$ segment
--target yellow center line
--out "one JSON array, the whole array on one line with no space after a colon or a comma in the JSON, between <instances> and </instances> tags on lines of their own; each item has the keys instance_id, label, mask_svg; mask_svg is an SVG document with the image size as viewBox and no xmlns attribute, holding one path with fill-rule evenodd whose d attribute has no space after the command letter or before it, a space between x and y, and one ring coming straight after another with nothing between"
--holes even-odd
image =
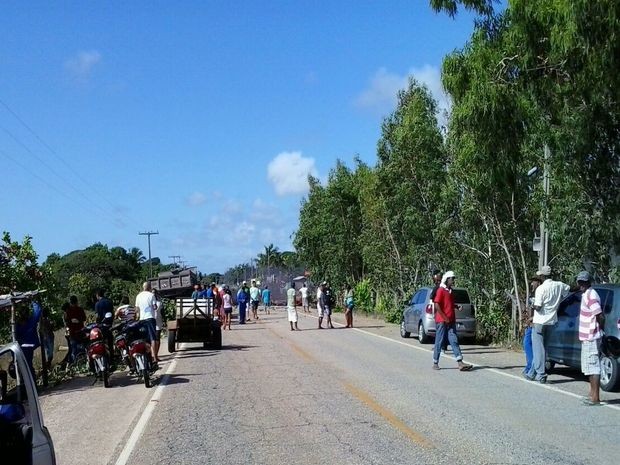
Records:
<instances>
[{"instance_id":1,"label":"yellow center line","mask_svg":"<svg viewBox=\"0 0 620 465\"><path fill-rule=\"evenodd\" d=\"M345 389L361 402L383 418L391 425L402 433L419 446L426 448L434 448L433 444L421 434L415 431L407 425L393 413L381 405L366 392L350 383L342 382ZM295 353L307 361L314 363L320 363L316 358L289 339L288 343ZM276 333L270 328L270 332Z\"/></svg>"},{"instance_id":2,"label":"yellow center line","mask_svg":"<svg viewBox=\"0 0 620 465\"><path fill-rule=\"evenodd\" d=\"M395 428L399 430L415 443L425 448L433 448L433 444L422 435L412 429L401 420L393 413L382 406L376 401L366 392L348 383L343 383L344 387L354 396L363 403L386 420Z\"/></svg>"}]
</instances>

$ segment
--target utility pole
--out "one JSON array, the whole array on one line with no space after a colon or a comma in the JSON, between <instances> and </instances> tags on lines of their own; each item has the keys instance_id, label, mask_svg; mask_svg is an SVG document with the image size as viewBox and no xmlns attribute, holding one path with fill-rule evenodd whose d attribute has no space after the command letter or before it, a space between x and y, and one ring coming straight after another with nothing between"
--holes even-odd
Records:
<instances>
[{"instance_id":1,"label":"utility pole","mask_svg":"<svg viewBox=\"0 0 620 465\"><path fill-rule=\"evenodd\" d=\"M149 272L149 278L152 278L152 269L151 248L151 235L157 235L160 233L158 232L149 231L145 232L140 232L139 235L144 235L148 236L148 254L150 271Z\"/></svg>"},{"instance_id":2,"label":"utility pole","mask_svg":"<svg viewBox=\"0 0 620 465\"><path fill-rule=\"evenodd\" d=\"M539 269L548 264L549 238L549 234L546 222L548 214L548 206L549 202L548 200L550 189L550 171L549 167L550 151L549 147L545 144L544 148L543 173L543 180L544 200L541 218L540 229L540 236L541 240L539 256Z\"/></svg>"},{"instance_id":3,"label":"utility pole","mask_svg":"<svg viewBox=\"0 0 620 465\"><path fill-rule=\"evenodd\" d=\"M176 267L177 263L180 263L181 261L181 256L177 255L171 255L173 256L169 256L169 258L173 259L173 263Z\"/></svg>"}]
</instances>

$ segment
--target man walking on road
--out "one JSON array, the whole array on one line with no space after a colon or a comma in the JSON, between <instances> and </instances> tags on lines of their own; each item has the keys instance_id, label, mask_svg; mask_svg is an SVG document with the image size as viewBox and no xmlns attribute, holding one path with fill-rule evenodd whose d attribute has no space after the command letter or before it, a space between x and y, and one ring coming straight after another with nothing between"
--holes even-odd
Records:
<instances>
[{"instance_id":1,"label":"man walking on road","mask_svg":"<svg viewBox=\"0 0 620 465\"><path fill-rule=\"evenodd\" d=\"M250 298L251 309L254 319L259 319L258 314L258 308L260 300L261 295L261 291L257 286L255 280L252 280L251 285L249 292Z\"/></svg>"},{"instance_id":2,"label":"man walking on road","mask_svg":"<svg viewBox=\"0 0 620 465\"><path fill-rule=\"evenodd\" d=\"M267 285L263 288L262 294L261 294L264 306L264 310L266 314L270 314L271 298L270 300L271 292Z\"/></svg>"},{"instance_id":3,"label":"man walking on road","mask_svg":"<svg viewBox=\"0 0 620 465\"><path fill-rule=\"evenodd\" d=\"M298 316L296 308L296 296L295 283L292 281L290 287L287 291L287 304L288 320L290 324L291 331L299 330L298 325Z\"/></svg>"},{"instance_id":4,"label":"man walking on road","mask_svg":"<svg viewBox=\"0 0 620 465\"><path fill-rule=\"evenodd\" d=\"M581 354L581 367L582 371L589 379L590 389L589 396L583 399L584 405L592 406L600 405L600 378L601 368L599 351L602 334L601 329L604 325L604 316L602 310L600 297L596 291L591 288L591 279L588 271L581 271L577 277L577 283L582 293L579 320L579 339L582 343Z\"/></svg>"},{"instance_id":5,"label":"man walking on road","mask_svg":"<svg viewBox=\"0 0 620 465\"><path fill-rule=\"evenodd\" d=\"M468 371L472 369L471 365L463 363L463 359L458 342L456 330L456 319L454 298L452 292L452 288L454 284L455 274L451 271L447 271L443 276L440 287L438 289L434 299L436 330L436 334L433 355L433 369L438 370L440 369L438 365L442 347L448 339L460 371Z\"/></svg>"},{"instance_id":6,"label":"man walking on road","mask_svg":"<svg viewBox=\"0 0 620 465\"><path fill-rule=\"evenodd\" d=\"M545 327L557 324L557 309L561 301L570 292L570 287L566 284L559 281L554 281L551 277L552 272L550 266L544 266L536 273L543 278L543 283L535 290L532 341L532 345L533 355L532 366L529 372L524 375L526 379L539 382L544 384L547 380L547 376L545 371L546 353L544 343L544 339Z\"/></svg>"}]
</instances>

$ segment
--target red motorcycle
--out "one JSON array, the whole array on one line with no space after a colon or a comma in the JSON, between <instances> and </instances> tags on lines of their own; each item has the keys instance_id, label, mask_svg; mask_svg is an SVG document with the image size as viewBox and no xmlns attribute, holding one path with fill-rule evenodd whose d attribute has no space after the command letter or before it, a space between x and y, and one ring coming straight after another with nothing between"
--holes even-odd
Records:
<instances>
[{"instance_id":1,"label":"red motorcycle","mask_svg":"<svg viewBox=\"0 0 620 465\"><path fill-rule=\"evenodd\" d=\"M144 380L145 387L150 388L151 384L150 376L152 365L151 347L148 338L148 334L146 329L141 321L132 321L127 323L123 323L114 328L119 332L115 338L115 345L118 350L122 360L129 369L131 374L135 374Z\"/></svg>"},{"instance_id":2,"label":"red motorcycle","mask_svg":"<svg viewBox=\"0 0 620 465\"><path fill-rule=\"evenodd\" d=\"M111 369L110 366L110 354L108 346L106 332L110 330L103 325L96 323L88 324L84 329L86 352L90 368L95 375L97 379L102 379L105 388L110 388L110 383L109 378Z\"/></svg>"}]
</instances>

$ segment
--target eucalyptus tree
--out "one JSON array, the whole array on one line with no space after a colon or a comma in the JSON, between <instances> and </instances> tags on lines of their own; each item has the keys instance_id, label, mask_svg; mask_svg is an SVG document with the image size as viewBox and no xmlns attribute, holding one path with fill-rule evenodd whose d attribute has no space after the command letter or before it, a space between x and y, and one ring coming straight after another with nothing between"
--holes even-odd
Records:
<instances>
[{"instance_id":1,"label":"eucalyptus tree","mask_svg":"<svg viewBox=\"0 0 620 465\"><path fill-rule=\"evenodd\" d=\"M399 92L397 107L383 122L382 131L377 150L378 160L376 171L377 180L376 190L384 208L384 240L388 243L390 265L398 278L390 284L402 296L429 275L430 268L439 260L439 250L435 235L439 194L446 177L446 160L443 140L437 121L437 104L426 87L410 78L407 88Z\"/></svg>"}]
</instances>

